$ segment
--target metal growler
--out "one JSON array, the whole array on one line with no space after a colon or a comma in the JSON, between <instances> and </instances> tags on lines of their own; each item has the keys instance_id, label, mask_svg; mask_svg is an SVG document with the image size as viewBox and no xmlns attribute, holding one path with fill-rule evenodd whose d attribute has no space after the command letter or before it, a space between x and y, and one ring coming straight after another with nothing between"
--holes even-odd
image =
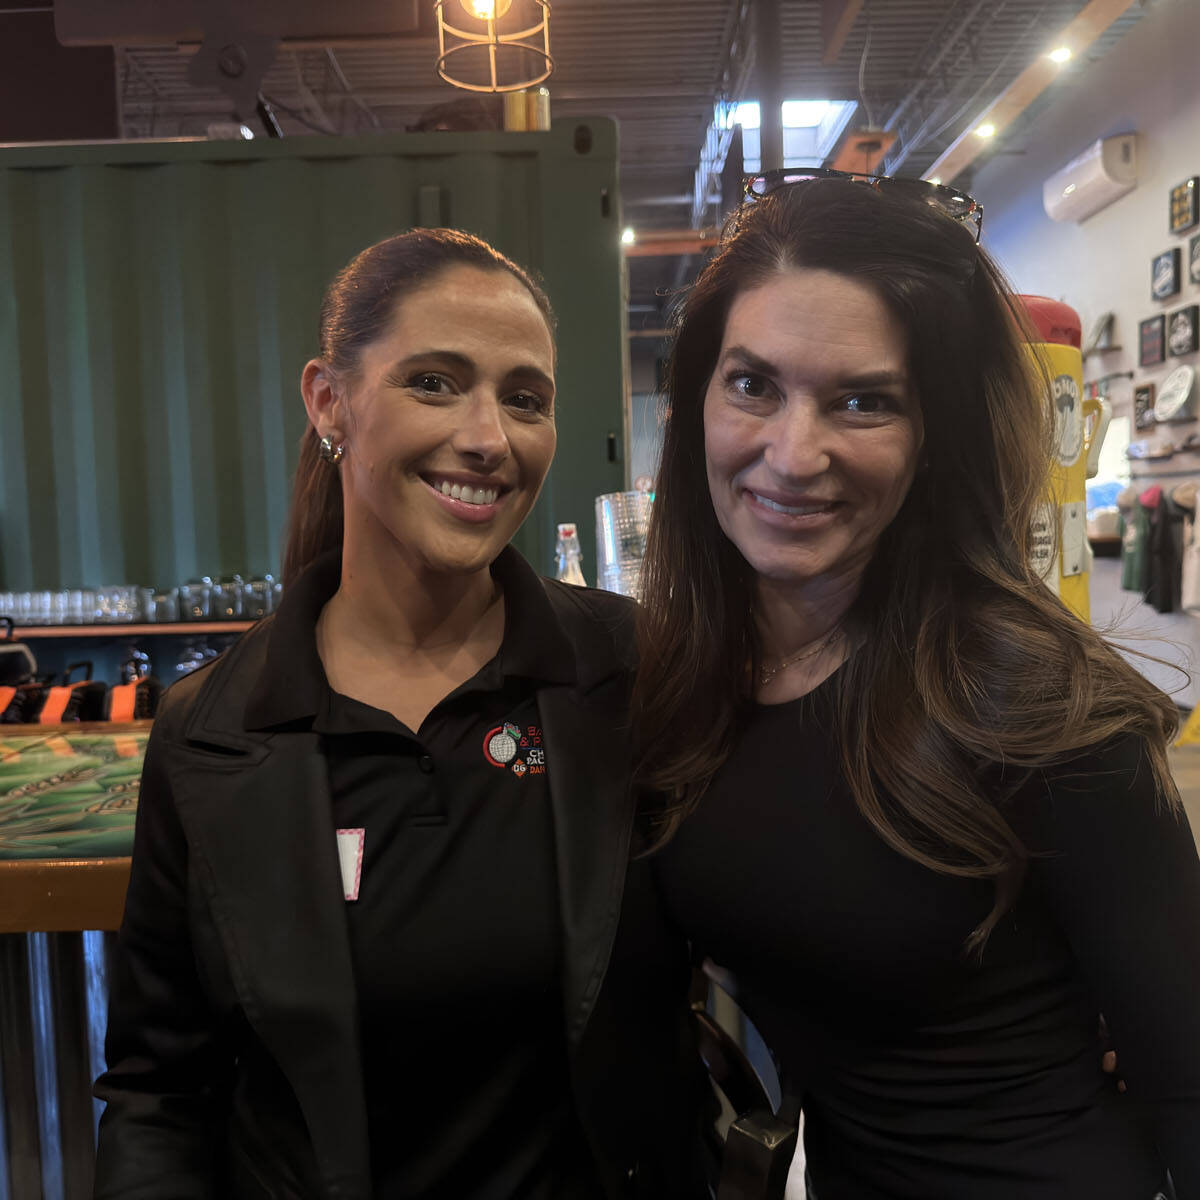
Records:
<instances>
[{"instance_id":1,"label":"metal growler","mask_svg":"<svg viewBox=\"0 0 1200 1200\"><path fill-rule=\"evenodd\" d=\"M1086 481L1097 473L1099 456L1112 411L1106 400L1083 397L1080 315L1071 306L1042 296L1020 296L1039 340L1028 347L1049 387L1048 401L1054 408L1054 462L1048 495L1034 526L1034 559L1044 579L1068 607L1083 619L1090 620L1089 575L1092 558L1086 535Z\"/></svg>"}]
</instances>

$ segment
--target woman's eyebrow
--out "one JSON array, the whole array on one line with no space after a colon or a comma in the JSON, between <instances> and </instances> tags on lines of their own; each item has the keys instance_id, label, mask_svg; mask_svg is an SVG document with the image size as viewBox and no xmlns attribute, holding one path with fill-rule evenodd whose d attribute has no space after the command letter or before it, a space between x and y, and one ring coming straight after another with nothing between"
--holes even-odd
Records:
<instances>
[{"instance_id":1,"label":"woman's eyebrow","mask_svg":"<svg viewBox=\"0 0 1200 1200\"><path fill-rule=\"evenodd\" d=\"M447 350L430 349L416 352L407 356L392 367L392 374L399 374L419 364L435 363L464 370L474 370L475 364L470 357L459 352Z\"/></svg>"},{"instance_id":2,"label":"woman's eyebrow","mask_svg":"<svg viewBox=\"0 0 1200 1200\"><path fill-rule=\"evenodd\" d=\"M774 375L778 373L775 365L757 355L742 345L735 345L728 348L721 357L722 365L731 359L736 359L751 370L757 373L767 375Z\"/></svg>"},{"instance_id":3,"label":"woman's eyebrow","mask_svg":"<svg viewBox=\"0 0 1200 1200\"><path fill-rule=\"evenodd\" d=\"M517 382L526 382L533 385L539 385L553 394L556 385L553 378L540 368L532 365L520 365L511 369L507 374L508 379Z\"/></svg>"},{"instance_id":4,"label":"woman's eyebrow","mask_svg":"<svg viewBox=\"0 0 1200 1200\"><path fill-rule=\"evenodd\" d=\"M430 349L410 354L393 366L389 374L394 378L402 377L406 372L418 366L441 365L473 374L477 368L475 361L470 357L457 351L437 349ZM511 368L506 374L506 379L534 384L553 391L555 387L554 379L541 368L531 364L521 364Z\"/></svg>"},{"instance_id":5,"label":"woman's eyebrow","mask_svg":"<svg viewBox=\"0 0 1200 1200\"><path fill-rule=\"evenodd\" d=\"M842 378L839 382L840 387L864 389L868 388L894 386L906 387L908 383L908 378L905 372L901 370L882 369L878 371L864 373Z\"/></svg>"},{"instance_id":6,"label":"woman's eyebrow","mask_svg":"<svg viewBox=\"0 0 1200 1200\"><path fill-rule=\"evenodd\" d=\"M884 368L879 370L858 373L840 378L837 384L839 388L865 389L891 386L908 387L908 376L904 370ZM758 374L773 376L780 374L777 366L741 345L735 345L728 348L721 358L722 366L732 359Z\"/></svg>"}]
</instances>

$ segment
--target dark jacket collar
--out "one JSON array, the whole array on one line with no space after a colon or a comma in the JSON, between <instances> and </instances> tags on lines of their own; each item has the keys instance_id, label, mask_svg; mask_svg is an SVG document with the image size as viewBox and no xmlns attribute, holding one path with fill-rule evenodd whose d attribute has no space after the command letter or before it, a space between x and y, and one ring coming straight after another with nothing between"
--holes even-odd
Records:
<instances>
[{"instance_id":1,"label":"dark jacket collar","mask_svg":"<svg viewBox=\"0 0 1200 1200\"><path fill-rule=\"evenodd\" d=\"M341 569L340 550L333 550L314 561L289 589L270 623L265 662L246 705L245 728L253 730L311 727L313 719L327 705L328 685L317 649L315 631L320 612L339 586ZM506 547L492 566L492 573L505 595L505 628L498 656L498 669L503 676L521 676L545 683L572 683L577 677L574 651L542 581L513 547Z\"/></svg>"}]
</instances>

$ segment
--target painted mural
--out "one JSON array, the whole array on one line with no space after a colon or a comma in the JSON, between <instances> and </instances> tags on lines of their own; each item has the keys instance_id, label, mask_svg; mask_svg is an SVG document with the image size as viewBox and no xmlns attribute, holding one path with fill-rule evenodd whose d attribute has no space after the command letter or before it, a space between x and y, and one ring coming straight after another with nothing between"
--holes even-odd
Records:
<instances>
[{"instance_id":1,"label":"painted mural","mask_svg":"<svg viewBox=\"0 0 1200 1200\"><path fill-rule=\"evenodd\" d=\"M140 775L149 731L149 722L144 727L118 731L57 730L0 735L0 860L19 860L116 857L131 854Z\"/></svg>"}]
</instances>

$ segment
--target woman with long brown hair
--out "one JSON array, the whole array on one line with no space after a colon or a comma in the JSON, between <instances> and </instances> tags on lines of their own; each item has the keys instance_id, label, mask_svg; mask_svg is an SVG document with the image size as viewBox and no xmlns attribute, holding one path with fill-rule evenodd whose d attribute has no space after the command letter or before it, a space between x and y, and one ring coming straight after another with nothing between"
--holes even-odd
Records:
<instances>
[{"instance_id":1,"label":"woman with long brown hair","mask_svg":"<svg viewBox=\"0 0 1200 1200\"><path fill-rule=\"evenodd\" d=\"M508 543L536 500L555 450L555 350L549 301L527 273L478 238L451 230L415 230L368 247L333 280L322 308L319 349L300 381L309 419L294 490L282 606L211 666L172 688L151 736L141 787L131 878L114 966L95 1193L99 1198L275 1200L586 1200L691 1196L692 1062L686 1040L687 958L661 922L646 865L627 863L634 816L628 790L627 713L633 606L620 597L541 580Z\"/></svg>"},{"instance_id":2,"label":"woman with long brown hair","mask_svg":"<svg viewBox=\"0 0 1200 1200\"><path fill-rule=\"evenodd\" d=\"M774 176L758 180L681 309L671 358L663 455L646 562L635 714L639 765L665 898L697 952L727 969L804 1110L807 1159L817 1199L1152 1200L1171 1171L1180 1199L1200 1197L1200 871L1166 758L1177 710L1090 627L1068 612L1029 566L1031 518L1048 493L1049 413L1022 347L1020 306L977 241L980 208L962 193L915 182ZM1120 1096L1102 1074L1095 1045L1100 1010L1115 1037L1129 1094Z\"/></svg>"}]
</instances>

